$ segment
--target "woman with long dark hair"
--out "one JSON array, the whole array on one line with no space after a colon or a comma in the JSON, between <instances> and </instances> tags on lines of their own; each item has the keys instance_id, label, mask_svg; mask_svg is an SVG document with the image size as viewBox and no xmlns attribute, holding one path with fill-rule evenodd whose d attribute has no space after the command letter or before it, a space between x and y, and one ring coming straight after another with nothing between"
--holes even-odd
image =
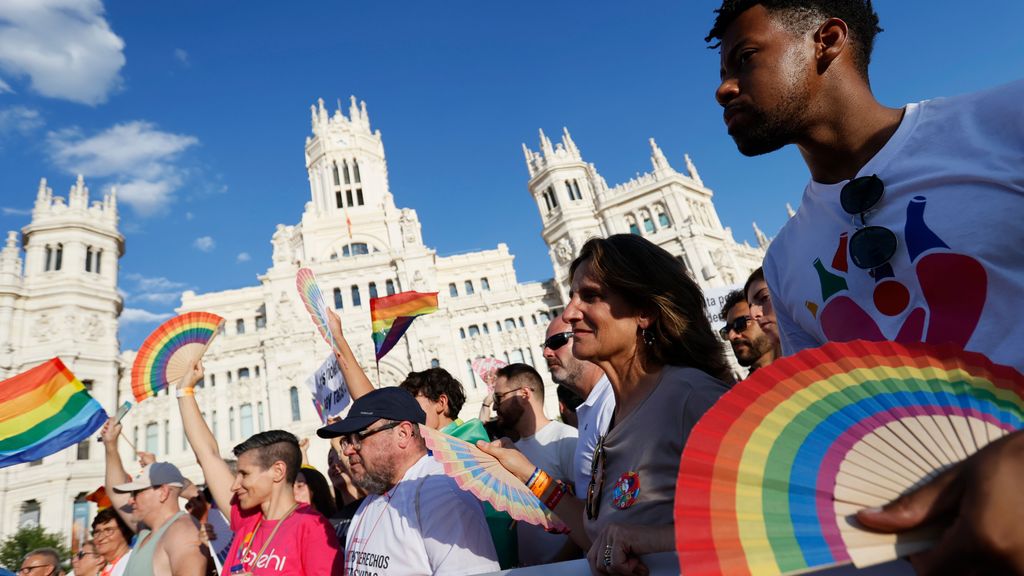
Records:
<instances>
[{"instance_id":1,"label":"woman with long dark hair","mask_svg":"<svg viewBox=\"0 0 1024 576\"><path fill-rule=\"evenodd\" d=\"M636 235L618 235L588 241L570 267L571 297L562 317L572 328L573 356L599 364L610 380L617 404L608 431L600 438L593 459L590 485L575 487L580 500L565 495L566 487L550 479L518 452L493 444L481 446L524 482L570 526L573 539L586 550L594 572L632 572L642 554L673 549L673 505L680 455L692 427L726 390L732 378L720 339L714 334L706 314L703 294L679 261L663 249Z\"/></svg>"}]
</instances>

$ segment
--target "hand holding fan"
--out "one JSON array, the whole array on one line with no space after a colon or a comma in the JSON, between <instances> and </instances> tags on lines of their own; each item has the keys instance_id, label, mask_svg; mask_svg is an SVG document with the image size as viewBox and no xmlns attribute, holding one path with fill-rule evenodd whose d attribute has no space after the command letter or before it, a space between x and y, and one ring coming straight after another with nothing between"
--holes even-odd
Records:
<instances>
[{"instance_id":1,"label":"hand holding fan","mask_svg":"<svg viewBox=\"0 0 1024 576\"><path fill-rule=\"evenodd\" d=\"M433 457L443 465L447 475L453 479L461 489L471 493L480 500L488 502L497 510L507 512L513 519L527 522L555 532L565 532L569 529L516 477L502 466L499 461L465 441L452 437L421 424L420 429L428 449L432 451Z\"/></svg>"},{"instance_id":2,"label":"hand holding fan","mask_svg":"<svg viewBox=\"0 0 1024 576\"><path fill-rule=\"evenodd\" d=\"M494 386L497 370L508 365L508 363L496 358L490 357L480 357L472 361L472 369L487 386L488 395L494 393Z\"/></svg>"},{"instance_id":3,"label":"hand holding fan","mask_svg":"<svg viewBox=\"0 0 1024 576\"><path fill-rule=\"evenodd\" d=\"M328 326L327 308L321 291L317 283L315 275L309 268L301 268L296 275L296 286L302 301L310 315L313 322L326 342L330 345L333 351L337 352L339 349Z\"/></svg>"},{"instance_id":4,"label":"hand holding fan","mask_svg":"<svg viewBox=\"0 0 1024 576\"><path fill-rule=\"evenodd\" d=\"M860 526L852 516L860 509L886 504L1000 437L1024 426L1024 377L1012 368L993 364L984 356L950 347L860 341L830 344L780 360L733 387L694 427L683 453L675 502L676 543L682 572L688 576L719 574L787 575L851 562L860 568L928 549L934 542L934 532L909 532L897 535L873 533Z\"/></svg>"},{"instance_id":5,"label":"hand holding fan","mask_svg":"<svg viewBox=\"0 0 1024 576\"><path fill-rule=\"evenodd\" d=\"M169 319L146 338L139 350L132 368L131 378L133 394L137 402L153 396L184 376L195 361L201 358L216 335L224 319L216 314L204 312L191 312Z\"/></svg>"}]
</instances>

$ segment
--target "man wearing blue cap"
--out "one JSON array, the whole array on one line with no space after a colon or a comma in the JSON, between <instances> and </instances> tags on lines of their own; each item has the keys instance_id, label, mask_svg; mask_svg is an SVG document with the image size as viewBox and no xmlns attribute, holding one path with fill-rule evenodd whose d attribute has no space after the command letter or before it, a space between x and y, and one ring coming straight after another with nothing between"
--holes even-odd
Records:
<instances>
[{"instance_id":1,"label":"man wearing blue cap","mask_svg":"<svg viewBox=\"0 0 1024 576\"><path fill-rule=\"evenodd\" d=\"M497 571L499 567L480 503L471 495L459 489L453 480L444 474L442 466L429 455L418 426L426 421L425 412L408 392L399 388L390 387L374 390L355 400L346 418L317 430L321 438L341 438L342 451L349 459L354 482L369 494L351 521L345 548L345 574L375 573L381 575L476 574Z\"/></svg>"}]
</instances>

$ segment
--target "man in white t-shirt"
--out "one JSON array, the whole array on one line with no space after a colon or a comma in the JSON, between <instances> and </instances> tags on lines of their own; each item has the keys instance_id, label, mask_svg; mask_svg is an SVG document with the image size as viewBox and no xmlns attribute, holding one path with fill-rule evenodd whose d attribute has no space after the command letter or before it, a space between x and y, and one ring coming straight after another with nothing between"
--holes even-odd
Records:
<instances>
[{"instance_id":1,"label":"man in white t-shirt","mask_svg":"<svg viewBox=\"0 0 1024 576\"><path fill-rule=\"evenodd\" d=\"M797 3L723 2L707 40L720 40L721 83L716 92L728 130L741 153L752 157L796 144L812 174L799 208L772 243L763 267L785 355L833 341L861 339L948 344L984 354L996 362L1024 370L1024 325L1018 317L1024 286L1024 229L1020 223L1024 199L1024 81L977 93L913 103L897 109L882 105L872 94L867 69L879 19L869 1L810 0ZM857 519L873 528L900 532L939 516L956 519L937 547L914 560L920 572L966 573L994 560L1005 563L999 573L1024 572L1024 532L1003 527L1016 525L1024 500L1010 483L1000 485L990 481L991 471L1022 469L1024 432L1008 435L990 455L977 455L932 484L880 511L862 511ZM969 471L988 466L984 482L971 481Z\"/></svg>"},{"instance_id":2,"label":"man in white t-shirt","mask_svg":"<svg viewBox=\"0 0 1024 576\"><path fill-rule=\"evenodd\" d=\"M567 345L572 337L571 326L558 315L549 324L543 346L543 354L553 381L557 384L568 388L585 400L576 409L578 421L578 440L573 460L573 472L571 478L577 495L583 495L591 479L591 465L594 451L601 435L607 431L615 406L615 398L608 379L601 368L595 364L575 358L572 353L572 346Z\"/></svg>"},{"instance_id":3,"label":"man in white t-shirt","mask_svg":"<svg viewBox=\"0 0 1024 576\"><path fill-rule=\"evenodd\" d=\"M368 494L349 524L345 548L345 575L411 576L439 574L466 575L497 571L499 566L480 502L470 494L459 489L453 480L445 475L442 466L429 455L418 427L427 420L424 411L409 393L397 387L385 387L368 392L353 403L346 418L317 430L321 438L340 437L343 452L348 457L354 482Z\"/></svg>"},{"instance_id":4,"label":"man in white t-shirt","mask_svg":"<svg viewBox=\"0 0 1024 576\"><path fill-rule=\"evenodd\" d=\"M571 481L573 474L573 462L577 441L577 430L561 422L551 420L545 415L543 406L544 394L543 380L534 368L526 364L518 363L503 367L497 371L494 384L494 407L500 424L507 429L514 429L520 439L514 444L529 460L556 480ZM547 533L543 528L522 522L517 525L520 564L524 566L544 564L554 561L562 547L569 541L567 535Z\"/></svg>"}]
</instances>

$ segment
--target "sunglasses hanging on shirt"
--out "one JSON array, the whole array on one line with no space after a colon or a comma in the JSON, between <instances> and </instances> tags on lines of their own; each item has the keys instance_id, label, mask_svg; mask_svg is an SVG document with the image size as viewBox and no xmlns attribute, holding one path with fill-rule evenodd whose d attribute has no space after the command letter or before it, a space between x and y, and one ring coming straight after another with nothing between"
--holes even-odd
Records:
<instances>
[{"instance_id":1,"label":"sunglasses hanging on shirt","mask_svg":"<svg viewBox=\"0 0 1024 576\"><path fill-rule=\"evenodd\" d=\"M894 232L882 226L868 225L866 221L866 214L876 207L884 195L884 182L876 175L853 178L841 189L840 200L843 210L852 216L853 225L857 227L849 242L849 251L851 259L858 268L870 270L877 268L889 262L895 254L898 246L898 238Z\"/></svg>"}]
</instances>

